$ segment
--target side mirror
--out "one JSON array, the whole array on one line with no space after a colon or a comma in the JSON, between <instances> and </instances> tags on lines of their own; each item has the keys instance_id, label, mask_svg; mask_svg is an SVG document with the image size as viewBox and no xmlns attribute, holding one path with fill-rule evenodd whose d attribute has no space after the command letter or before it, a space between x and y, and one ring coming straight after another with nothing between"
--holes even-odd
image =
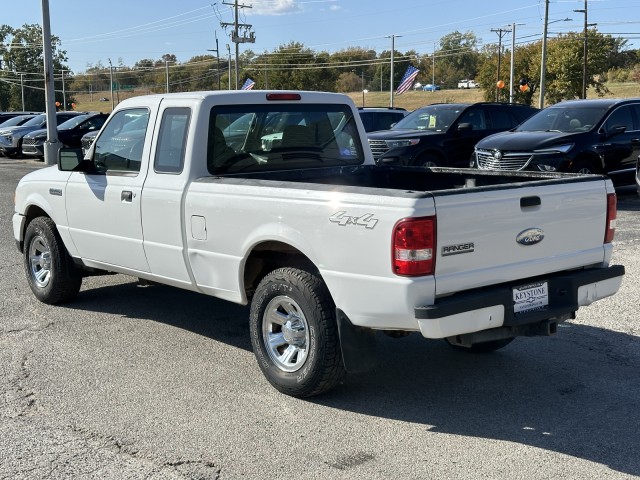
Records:
<instances>
[{"instance_id":1,"label":"side mirror","mask_svg":"<svg viewBox=\"0 0 640 480\"><path fill-rule=\"evenodd\" d=\"M616 135L624 133L626 130L626 126L619 125L615 125L607 129L607 135L608 137L612 137Z\"/></svg>"},{"instance_id":2,"label":"side mirror","mask_svg":"<svg viewBox=\"0 0 640 480\"><path fill-rule=\"evenodd\" d=\"M84 156L81 148L62 148L59 150L58 161L58 169L61 171L75 171L79 165L83 162Z\"/></svg>"},{"instance_id":3,"label":"side mirror","mask_svg":"<svg viewBox=\"0 0 640 480\"><path fill-rule=\"evenodd\" d=\"M457 130L461 132L464 131L472 130L473 128L472 124L470 123L460 123L458 126Z\"/></svg>"}]
</instances>

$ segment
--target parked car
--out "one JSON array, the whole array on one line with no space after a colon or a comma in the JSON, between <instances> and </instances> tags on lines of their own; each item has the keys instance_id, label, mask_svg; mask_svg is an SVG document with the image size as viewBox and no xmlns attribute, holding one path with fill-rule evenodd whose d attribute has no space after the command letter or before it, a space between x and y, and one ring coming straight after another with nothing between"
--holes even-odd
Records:
<instances>
[{"instance_id":1,"label":"parked car","mask_svg":"<svg viewBox=\"0 0 640 480\"><path fill-rule=\"evenodd\" d=\"M0 126L5 127L4 122L5 122L10 119L19 116L31 114L29 115L36 115L41 113L43 112L37 112L15 111L13 112L0 112Z\"/></svg>"},{"instance_id":2,"label":"parked car","mask_svg":"<svg viewBox=\"0 0 640 480\"><path fill-rule=\"evenodd\" d=\"M409 113L406 109L398 107L391 107L387 108L381 107L359 107L358 111L364 125L366 132L386 130L406 116Z\"/></svg>"},{"instance_id":3,"label":"parked car","mask_svg":"<svg viewBox=\"0 0 640 480\"><path fill-rule=\"evenodd\" d=\"M435 104L417 109L409 114L388 130L368 134L369 143L376 162L380 163L410 166L427 166L468 167L470 158L478 141L488 135L513 128L539 110L525 105L487 102L470 104Z\"/></svg>"},{"instance_id":4,"label":"parked car","mask_svg":"<svg viewBox=\"0 0 640 480\"><path fill-rule=\"evenodd\" d=\"M57 129L58 139L63 147L80 147L83 135L91 131L98 131L106 121L108 114L94 112L74 117L60 124ZM47 136L47 129L43 129L30 132L23 137L22 150L22 155L35 156L42 159L44 158L44 146Z\"/></svg>"},{"instance_id":5,"label":"parked car","mask_svg":"<svg viewBox=\"0 0 640 480\"><path fill-rule=\"evenodd\" d=\"M22 144L24 135L33 131L46 128L47 115L43 113L36 116L19 126L4 128L0 127L0 152L7 157L14 157L21 154ZM57 126L73 117L87 113L88 112L65 112L56 112Z\"/></svg>"},{"instance_id":6,"label":"parked car","mask_svg":"<svg viewBox=\"0 0 640 480\"><path fill-rule=\"evenodd\" d=\"M84 154L87 152L93 143L96 137L99 132L99 130L94 130L96 131L91 131L82 136L81 141L81 147Z\"/></svg>"},{"instance_id":7,"label":"parked car","mask_svg":"<svg viewBox=\"0 0 640 480\"><path fill-rule=\"evenodd\" d=\"M438 85L431 84L427 84L422 87L423 92L424 91L434 91L439 90L442 88Z\"/></svg>"},{"instance_id":8,"label":"parked car","mask_svg":"<svg viewBox=\"0 0 640 480\"><path fill-rule=\"evenodd\" d=\"M4 128L16 126L19 126L25 123L34 117L39 114L24 114L22 115L18 115L5 120L1 125L0 128Z\"/></svg>"},{"instance_id":9,"label":"parked car","mask_svg":"<svg viewBox=\"0 0 640 480\"><path fill-rule=\"evenodd\" d=\"M635 177L638 195L640 195L640 156L639 156L636 162L636 172Z\"/></svg>"},{"instance_id":10,"label":"parked car","mask_svg":"<svg viewBox=\"0 0 640 480\"><path fill-rule=\"evenodd\" d=\"M512 131L490 136L479 142L476 146L472 165L482 169L552 171L590 173L604 173L610 176L615 184L633 184L636 158L640 152L640 98L630 99L603 99L567 101L545 108Z\"/></svg>"}]
</instances>

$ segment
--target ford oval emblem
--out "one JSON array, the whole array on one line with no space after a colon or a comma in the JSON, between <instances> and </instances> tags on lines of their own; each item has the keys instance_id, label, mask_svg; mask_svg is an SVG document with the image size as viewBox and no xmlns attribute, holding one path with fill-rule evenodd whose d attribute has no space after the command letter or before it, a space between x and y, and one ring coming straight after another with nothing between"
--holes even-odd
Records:
<instances>
[{"instance_id":1,"label":"ford oval emblem","mask_svg":"<svg viewBox=\"0 0 640 480\"><path fill-rule=\"evenodd\" d=\"M516 238L517 243L526 246L533 245L541 242L544 238L544 231L539 228L529 228L519 233Z\"/></svg>"}]
</instances>

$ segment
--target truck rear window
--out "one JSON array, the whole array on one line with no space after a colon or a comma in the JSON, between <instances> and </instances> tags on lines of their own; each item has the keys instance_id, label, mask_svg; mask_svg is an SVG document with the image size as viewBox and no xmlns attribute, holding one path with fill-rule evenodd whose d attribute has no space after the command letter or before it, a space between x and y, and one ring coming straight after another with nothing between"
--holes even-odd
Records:
<instances>
[{"instance_id":1,"label":"truck rear window","mask_svg":"<svg viewBox=\"0 0 640 480\"><path fill-rule=\"evenodd\" d=\"M208 141L207 166L210 173L215 174L322 167L327 166L362 164L364 160L361 142L351 108L345 105L317 104L271 104L267 105L238 105L213 107L210 114Z\"/></svg>"}]
</instances>

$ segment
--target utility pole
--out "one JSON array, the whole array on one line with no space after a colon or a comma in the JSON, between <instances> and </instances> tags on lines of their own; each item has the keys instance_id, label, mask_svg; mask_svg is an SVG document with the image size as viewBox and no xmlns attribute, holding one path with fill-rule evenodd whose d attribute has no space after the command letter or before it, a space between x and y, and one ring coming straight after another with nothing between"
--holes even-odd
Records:
<instances>
[{"instance_id":1,"label":"utility pole","mask_svg":"<svg viewBox=\"0 0 640 480\"><path fill-rule=\"evenodd\" d=\"M219 45L217 36L217 32L215 32L215 38L216 48L207 50L208 51L214 52L216 53L217 61L217 76L218 90L222 89L221 88L220 77L220 62L219 49Z\"/></svg>"},{"instance_id":2,"label":"utility pole","mask_svg":"<svg viewBox=\"0 0 640 480\"><path fill-rule=\"evenodd\" d=\"M432 83L433 89L432 87L432 92L435 92L435 55L436 43L434 42L433 54L432 59Z\"/></svg>"},{"instance_id":3,"label":"utility pole","mask_svg":"<svg viewBox=\"0 0 640 480\"><path fill-rule=\"evenodd\" d=\"M22 73L20 74L21 84L21 88L22 106L22 111L25 111L25 107L24 90L24 74Z\"/></svg>"},{"instance_id":4,"label":"utility pole","mask_svg":"<svg viewBox=\"0 0 640 480\"><path fill-rule=\"evenodd\" d=\"M169 74L168 61L169 60L165 59L165 67L166 89L166 93L169 93Z\"/></svg>"},{"instance_id":5,"label":"utility pole","mask_svg":"<svg viewBox=\"0 0 640 480\"><path fill-rule=\"evenodd\" d=\"M587 96L587 67L588 45L588 41L587 36L589 23L588 25L587 20L587 0L584 0L584 9L577 9L573 12L584 13L584 18L583 37L584 35L583 44L583 80L581 98L586 100Z\"/></svg>"},{"instance_id":6,"label":"utility pole","mask_svg":"<svg viewBox=\"0 0 640 480\"><path fill-rule=\"evenodd\" d=\"M222 28L231 26L235 27L231 35L231 40L235 45L235 89L239 90L239 43L255 43L255 32L249 32L249 36L240 36L240 32L239 29L242 28L246 33L253 25L247 24L239 23L239 8L253 8L250 6L238 3L238 0L234 0L234 3L223 2L224 5L234 6L234 23L221 22Z\"/></svg>"},{"instance_id":7,"label":"utility pole","mask_svg":"<svg viewBox=\"0 0 640 480\"><path fill-rule=\"evenodd\" d=\"M108 58L109 63L110 67L110 93L112 112L115 108L115 106L113 92L114 85L113 78L113 67L110 58Z\"/></svg>"},{"instance_id":8,"label":"utility pole","mask_svg":"<svg viewBox=\"0 0 640 480\"><path fill-rule=\"evenodd\" d=\"M508 33L512 30L501 28L496 29L491 29L491 31L497 33L499 38L498 51L497 73L496 88L496 103L499 99L500 88L497 87L497 84L500 80L501 61L502 41L502 37Z\"/></svg>"},{"instance_id":9,"label":"utility pole","mask_svg":"<svg viewBox=\"0 0 640 480\"><path fill-rule=\"evenodd\" d=\"M509 103L513 103L514 97L514 79L515 47L515 34L516 24L512 22L512 27L511 31L512 35L511 48L510 69L509 92L510 92L509 97Z\"/></svg>"},{"instance_id":10,"label":"utility pole","mask_svg":"<svg viewBox=\"0 0 640 480\"><path fill-rule=\"evenodd\" d=\"M541 66L540 80L539 93L539 108L543 109L544 107L545 85L546 67L547 41L548 29L548 20L549 4L549 0L545 0L545 7L544 22L542 43Z\"/></svg>"},{"instance_id":11,"label":"utility pole","mask_svg":"<svg viewBox=\"0 0 640 480\"><path fill-rule=\"evenodd\" d=\"M228 54L228 90L231 90L231 54L230 45L226 43L226 46ZM236 83L237 85L237 81L236 79Z\"/></svg>"},{"instance_id":12,"label":"utility pole","mask_svg":"<svg viewBox=\"0 0 640 480\"><path fill-rule=\"evenodd\" d=\"M64 77L65 71L64 68L61 73L62 79L62 83L63 103L63 110L66 111L67 109L66 95L65 86L65 81Z\"/></svg>"},{"instance_id":13,"label":"utility pole","mask_svg":"<svg viewBox=\"0 0 640 480\"><path fill-rule=\"evenodd\" d=\"M395 42L395 38L402 37L399 35L389 35L384 38L391 38L391 47L390 70L390 107L393 107L394 101L394 90L393 92L394 84L394 60Z\"/></svg>"}]
</instances>

